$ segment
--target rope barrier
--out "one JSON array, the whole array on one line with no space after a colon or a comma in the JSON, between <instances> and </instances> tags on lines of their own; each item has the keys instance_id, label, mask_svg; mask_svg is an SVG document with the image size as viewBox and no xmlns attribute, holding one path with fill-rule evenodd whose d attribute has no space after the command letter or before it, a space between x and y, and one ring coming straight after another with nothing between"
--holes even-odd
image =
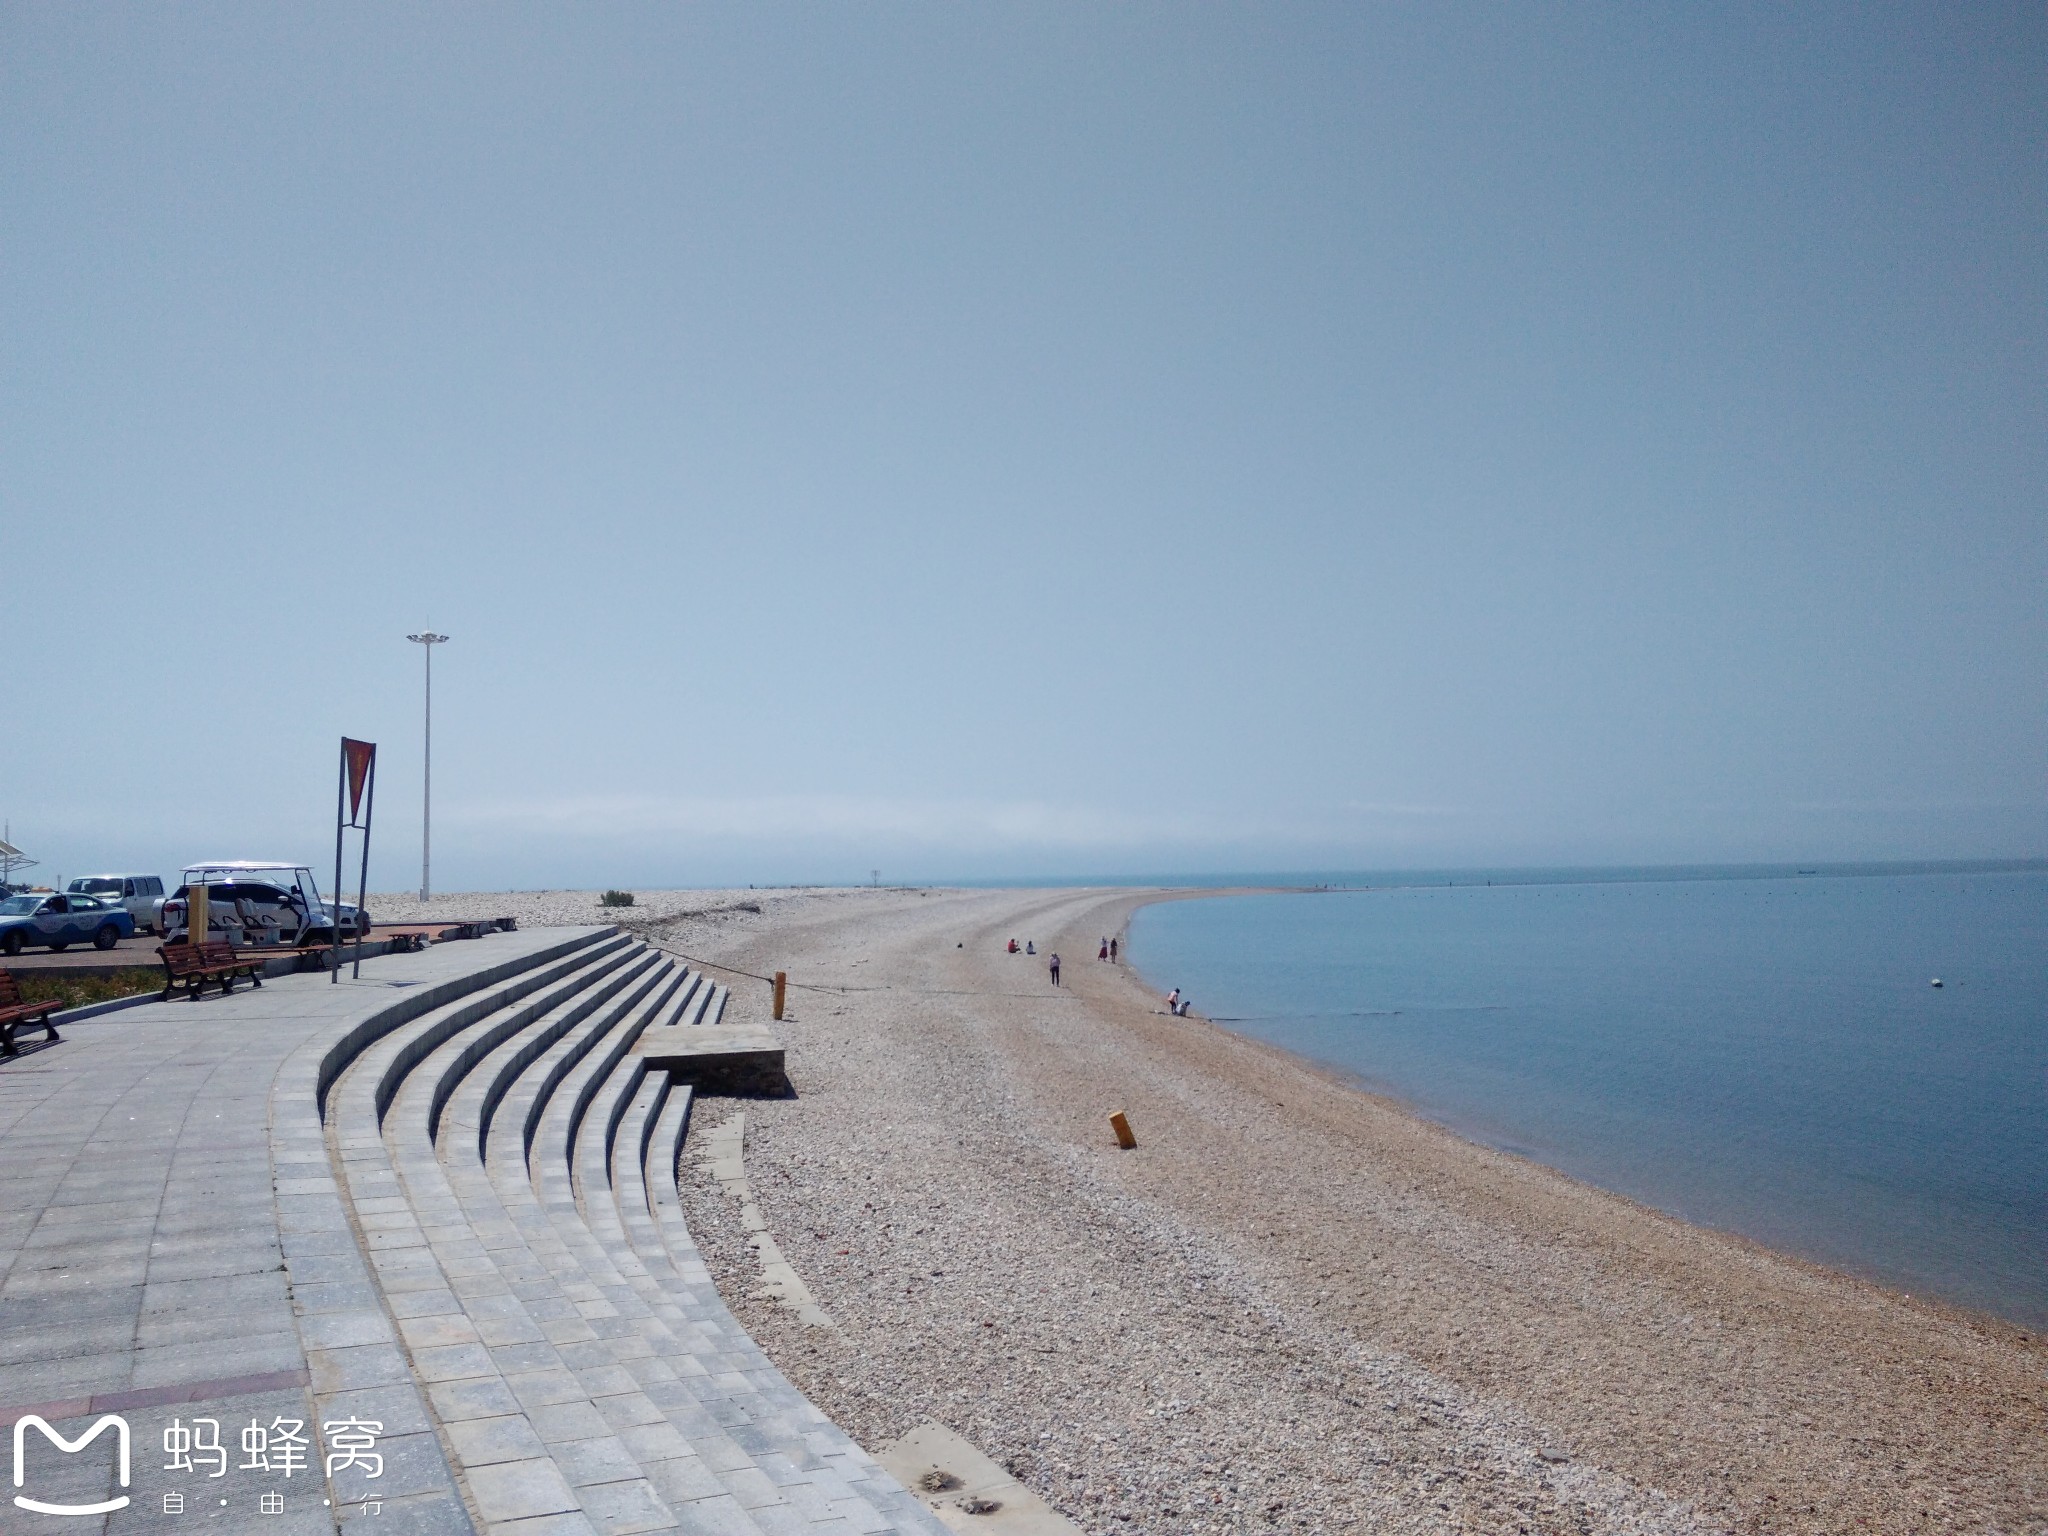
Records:
<instances>
[{"instance_id":1,"label":"rope barrier","mask_svg":"<svg viewBox=\"0 0 2048 1536\"><path fill-rule=\"evenodd\" d=\"M1047 993L990 992L986 990L922 988L882 985L836 984L808 984L791 980L786 982L787 988L839 995L868 992L890 992L927 996L994 997L1032 998L1042 1000L1079 1000L1065 988ZM760 981L772 987L775 978L693 956L652 938L642 938L650 947L678 958L700 968Z\"/></svg>"}]
</instances>

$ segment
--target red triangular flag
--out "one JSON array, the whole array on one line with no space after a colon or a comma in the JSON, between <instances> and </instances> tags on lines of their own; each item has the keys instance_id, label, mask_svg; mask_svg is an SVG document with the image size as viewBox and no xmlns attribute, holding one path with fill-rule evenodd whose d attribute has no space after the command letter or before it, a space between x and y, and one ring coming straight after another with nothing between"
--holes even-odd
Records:
<instances>
[{"instance_id":1,"label":"red triangular flag","mask_svg":"<svg viewBox=\"0 0 2048 1536\"><path fill-rule=\"evenodd\" d=\"M376 745L344 737L342 744L346 759L349 800L349 825L355 825L360 813L363 794L376 751Z\"/></svg>"}]
</instances>

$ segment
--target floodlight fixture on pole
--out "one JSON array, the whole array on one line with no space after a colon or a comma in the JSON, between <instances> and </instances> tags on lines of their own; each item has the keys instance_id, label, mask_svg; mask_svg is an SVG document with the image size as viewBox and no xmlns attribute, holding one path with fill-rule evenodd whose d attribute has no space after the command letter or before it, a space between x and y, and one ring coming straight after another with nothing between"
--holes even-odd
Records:
<instances>
[{"instance_id":1,"label":"floodlight fixture on pole","mask_svg":"<svg viewBox=\"0 0 2048 1536\"><path fill-rule=\"evenodd\" d=\"M427 631L408 635L408 640L422 645L425 652L425 710L423 800L421 901L427 901L430 896L431 749L431 656L433 647L450 639L448 635Z\"/></svg>"}]
</instances>

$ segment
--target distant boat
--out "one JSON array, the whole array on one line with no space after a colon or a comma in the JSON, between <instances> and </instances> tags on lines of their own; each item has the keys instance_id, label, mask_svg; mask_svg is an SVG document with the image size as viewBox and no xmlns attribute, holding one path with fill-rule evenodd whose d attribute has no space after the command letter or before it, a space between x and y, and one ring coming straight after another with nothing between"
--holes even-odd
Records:
<instances>
[{"instance_id":1,"label":"distant boat","mask_svg":"<svg viewBox=\"0 0 2048 1536\"><path fill-rule=\"evenodd\" d=\"M1931 986L1938 989L1943 987L1943 981L1939 978L1933 978L1931 981Z\"/></svg>"}]
</instances>

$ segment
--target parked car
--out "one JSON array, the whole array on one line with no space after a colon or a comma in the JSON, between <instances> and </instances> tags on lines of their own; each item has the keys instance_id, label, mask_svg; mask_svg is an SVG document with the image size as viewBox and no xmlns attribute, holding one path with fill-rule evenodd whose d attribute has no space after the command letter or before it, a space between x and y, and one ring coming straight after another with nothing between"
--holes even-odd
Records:
<instances>
[{"instance_id":1,"label":"parked car","mask_svg":"<svg viewBox=\"0 0 2048 1536\"><path fill-rule=\"evenodd\" d=\"M162 926L168 942L187 942L189 894L194 885L206 886L208 903L207 939L257 946L276 944L314 946L334 943L337 905L342 939L367 938L372 924L368 914L351 904L323 901L310 867L257 861L224 861L186 868L182 885L162 905Z\"/></svg>"},{"instance_id":2,"label":"parked car","mask_svg":"<svg viewBox=\"0 0 2048 1536\"><path fill-rule=\"evenodd\" d=\"M160 914L165 896L163 882L159 876L135 874L105 874L76 878L69 882L66 893L93 896L109 904L122 906L128 911L140 932L155 932L160 925Z\"/></svg>"},{"instance_id":3,"label":"parked car","mask_svg":"<svg viewBox=\"0 0 2048 1536\"><path fill-rule=\"evenodd\" d=\"M67 893L27 893L0 899L0 951L9 956L19 955L25 946L38 943L59 952L78 942L92 942L99 950L111 950L121 938L133 936L136 926L125 908L106 905L94 897Z\"/></svg>"}]
</instances>

